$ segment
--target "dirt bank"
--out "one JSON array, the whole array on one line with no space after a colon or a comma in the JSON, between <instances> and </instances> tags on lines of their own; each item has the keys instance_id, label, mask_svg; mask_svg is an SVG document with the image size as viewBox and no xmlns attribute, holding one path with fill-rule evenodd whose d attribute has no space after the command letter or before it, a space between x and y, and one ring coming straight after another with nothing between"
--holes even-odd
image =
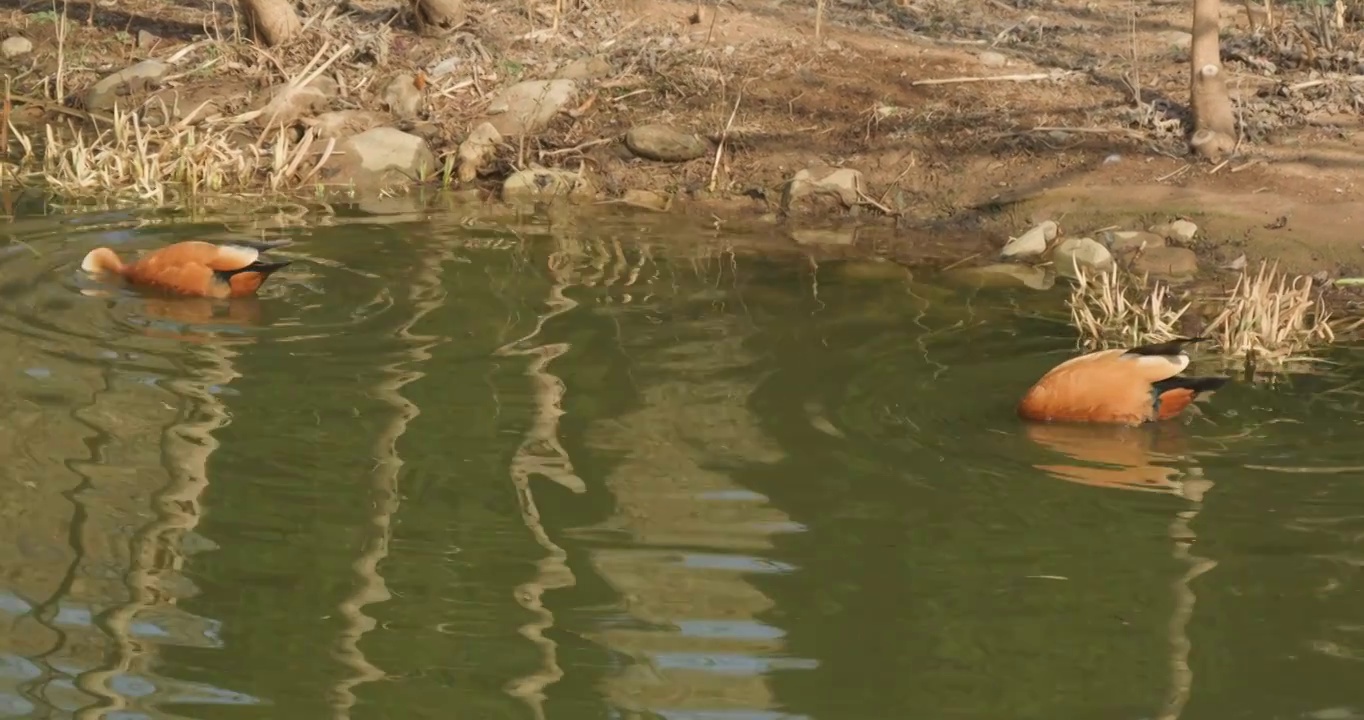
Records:
<instances>
[{"instance_id":1,"label":"dirt bank","mask_svg":"<svg viewBox=\"0 0 1364 720\"><path fill-rule=\"evenodd\" d=\"M1319 38L1308 18L1282 14L1277 29L1252 33L1240 3L1224 3L1224 55L1245 136L1238 157L1215 169L1185 157L1182 125L1187 97L1188 2L1108 0L830 2L817 39L813 5L757 0L716 6L655 0L567 3L557 31L551 30L554 3L491 0L470 7L470 23L452 36L424 37L411 31L402 5L372 0L299 5L310 25L302 38L278 49L259 50L241 39L230 3L132 1L114 7L70 1L64 18L44 3L3 11L9 33L32 47L0 59L11 88L15 133L7 133L8 183L18 176L92 193L104 183L162 200L177 172L220 187L309 188L328 179L349 133L377 124L397 128L425 143L438 168L431 180L497 193L508 174L536 165L567 169L590 186L584 196L708 214L795 217L802 223L867 222L901 227L969 220L988 249L1041 215L1066 214L1078 227L1152 222L1191 215L1205 230L1199 250L1213 267L1238 254L1282 259L1295 272L1353 273L1361 257L1354 229L1364 157L1357 110L1364 102L1345 77L1360 71L1351 52L1357 21ZM504 131L467 183L458 182L460 144L495 114L500 92L525 80L572 79L572 94L526 133ZM250 116L279 85L302 79L323 64L320 95L274 127ZM626 137L642 125L664 126L682 142L674 160L651 160ZM98 80L149 58L166 64L151 79L127 82L102 99L90 94ZM786 189L794 174L808 169L812 185L838 169L856 170L823 191L792 199ZM123 148L83 167L79 159L111 144ZM981 239L960 234L963 256L983 251ZM323 128L316 118L328 112L345 114L341 127ZM71 133L101 131L104 139L77 147ZM115 157L141 144L145 164ZM404 82L419 94L410 113L401 94ZM60 153L44 148L45 125L53 128ZM215 163L236 164L215 174L204 169Z\"/></svg>"}]
</instances>

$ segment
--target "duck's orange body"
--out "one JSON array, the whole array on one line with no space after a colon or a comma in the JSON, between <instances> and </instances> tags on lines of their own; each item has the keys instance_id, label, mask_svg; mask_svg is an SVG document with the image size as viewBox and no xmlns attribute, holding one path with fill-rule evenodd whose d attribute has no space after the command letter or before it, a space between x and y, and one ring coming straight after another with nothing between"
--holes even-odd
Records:
<instances>
[{"instance_id":1,"label":"duck's orange body","mask_svg":"<svg viewBox=\"0 0 1364 720\"><path fill-rule=\"evenodd\" d=\"M1185 345L1206 338L1184 338L1161 344L1095 352L1068 360L1049 371L1025 394L1018 406L1018 413L1024 420L1137 425L1177 417L1200 393L1215 391L1227 382L1227 377L1186 377L1178 375L1189 365L1189 357L1182 351Z\"/></svg>"},{"instance_id":2,"label":"duck's orange body","mask_svg":"<svg viewBox=\"0 0 1364 720\"><path fill-rule=\"evenodd\" d=\"M266 262L260 259L261 251L288 243L248 243L221 245L200 241L183 241L156 250L127 265L109 248L102 247L89 251L80 266L85 272L117 274L132 284L150 287L181 295L215 298L233 298L253 295L272 273L288 265L290 261Z\"/></svg>"}]
</instances>

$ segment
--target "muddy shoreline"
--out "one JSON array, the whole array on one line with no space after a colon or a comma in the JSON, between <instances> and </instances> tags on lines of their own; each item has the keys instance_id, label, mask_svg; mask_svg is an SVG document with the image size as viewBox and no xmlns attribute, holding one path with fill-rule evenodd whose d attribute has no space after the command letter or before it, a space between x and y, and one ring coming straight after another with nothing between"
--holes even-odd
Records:
<instances>
[{"instance_id":1,"label":"muddy shoreline","mask_svg":"<svg viewBox=\"0 0 1364 720\"><path fill-rule=\"evenodd\" d=\"M741 9L666 2L575 7L548 33L544 6L490 1L453 35L429 38L410 29L399 4L357 0L327 8L298 5L309 26L303 37L275 49L252 48L223 7L130 2L113 9L71 2L64 17L40 8L8 10L3 67L10 93L5 185L43 185L72 196L115 191L153 203L175 203L176 178L190 177L200 190L354 200L420 181L399 195L431 197L433 188L474 207L505 199L534 204L611 205L783 237L791 250L826 257L881 257L906 265L989 265L1009 238L1044 220L1058 220L1068 238L1116 228L1141 231L1184 217L1201 231L1183 247L1197 254L1196 284L1216 285L1238 264L1277 261L1282 269L1327 281L1364 275L1364 256L1356 230L1364 212L1364 143L1346 58L1307 52L1285 39L1296 18L1286 13L1284 34L1253 30L1239 5L1223 3L1224 54L1247 132L1239 155L1220 167L1196 162L1184 150L1188 8L1172 3L1134 9L1130 2L1059 0L1017 9L1001 1L967 12L957 3L923 0L887 9L832 9L815 38L812 10L759 1ZM1360 34L1355 22L1340 39Z\"/></svg>"}]
</instances>

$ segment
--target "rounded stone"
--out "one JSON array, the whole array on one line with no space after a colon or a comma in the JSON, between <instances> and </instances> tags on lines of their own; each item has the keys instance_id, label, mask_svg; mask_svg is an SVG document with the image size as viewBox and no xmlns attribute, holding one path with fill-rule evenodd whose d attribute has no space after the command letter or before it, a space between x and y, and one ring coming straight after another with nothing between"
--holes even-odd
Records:
<instances>
[{"instance_id":1,"label":"rounded stone","mask_svg":"<svg viewBox=\"0 0 1364 720\"><path fill-rule=\"evenodd\" d=\"M1196 254L1188 248L1164 246L1148 248L1132 260L1133 271L1159 276L1174 277L1192 276L1198 272L1198 263Z\"/></svg>"},{"instance_id":2,"label":"rounded stone","mask_svg":"<svg viewBox=\"0 0 1364 720\"><path fill-rule=\"evenodd\" d=\"M710 151L706 142L694 134L681 131L671 126L662 124L650 124L633 127L627 134L625 140L626 146L637 156L652 160L668 162L684 162L702 157Z\"/></svg>"},{"instance_id":3,"label":"rounded stone","mask_svg":"<svg viewBox=\"0 0 1364 720\"><path fill-rule=\"evenodd\" d=\"M0 43L0 55L6 58L11 58L26 54L33 50L33 43L27 38L20 36L10 36Z\"/></svg>"}]
</instances>

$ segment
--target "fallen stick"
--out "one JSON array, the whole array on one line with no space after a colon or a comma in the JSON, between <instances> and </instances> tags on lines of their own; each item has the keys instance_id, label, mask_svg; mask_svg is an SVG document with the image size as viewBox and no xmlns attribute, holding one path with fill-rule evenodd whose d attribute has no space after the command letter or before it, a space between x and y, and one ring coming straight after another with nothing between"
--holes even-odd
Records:
<instances>
[{"instance_id":1,"label":"fallen stick","mask_svg":"<svg viewBox=\"0 0 1364 720\"><path fill-rule=\"evenodd\" d=\"M1037 126L1025 132L1061 132L1083 134L1114 134L1142 138L1146 137L1145 133L1125 128L1083 127L1053 126Z\"/></svg>"},{"instance_id":2,"label":"fallen stick","mask_svg":"<svg viewBox=\"0 0 1364 720\"><path fill-rule=\"evenodd\" d=\"M979 257L982 253L976 252L969 256L956 261L943 268L938 272L944 272L951 270Z\"/></svg>"},{"instance_id":3,"label":"fallen stick","mask_svg":"<svg viewBox=\"0 0 1364 720\"><path fill-rule=\"evenodd\" d=\"M99 120L113 125L116 121L110 116L105 114L70 108L62 104L42 98L37 98L19 94L10 94L11 103L30 105L49 111L60 113L84 120Z\"/></svg>"},{"instance_id":4,"label":"fallen stick","mask_svg":"<svg viewBox=\"0 0 1364 720\"><path fill-rule=\"evenodd\" d=\"M1296 91L1327 84L1330 81L1325 79L1318 79L1314 80L1306 81L1287 86L1290 91Z\"/></svg>"},{"instance_id":5,"label":"fallen stick","mask_svg":"<svg viewBox=\"0 0 1364 720\"><path fill-rule=\"evenodd\" d=\"M1169 179L1173 178L1186 172L1192 168L1193 164L1185 164L1185 165L1158 178L1157 178L1155 182L1159 183Z\"/></svg>"},{"instance_id":6,"label":"fallen stick","mask_svg":"<svg viewBox=\"0 0 1364 720\"><path fill-rule=\"evenodd\" d=\"M608 137L587 141L572 147L558 149L538 152L539 158L553 157L570 154L614 141L618 138L612 137Z\"/></svg>"},{"instance_id":7,"label":"fallen stick","mask_svg":"<svg viewBox=\"0 0 1364 720\"><path fill-rule=\"evenodd\" d=\"M1329 77L1305 81L1286 86L1290 90L1295 91L1328 84L1334 82L1357 83L1364 82L1364 74L1354 74L1350 75L1334 75Z\"/></svg>"},{"instance_id":8,"label":"fallen stick","mask_svg":"<svg viewBox=\"0 0 1364 720\"><path fill-rule=\"evenodd\" d=\"M975 83L980 82L1014 82L1037 81L1052 79L1057 79L1074 73L1067 71L1058 73L1046 73L1016 74L996 76L973 76L920 80L912 82L911 86Z\"/></svg>"},{"instance_id":9,"label":"fallen stick","mask_svg":"<svg viewBox=\"0 0 1364 720\"><path fill-rule=\"evenodd\" d=\"M738 111L742 98L743 88L737 92L735 104L726 125L722 131L718 142L713 164L710 175L708 187L709 192L715 192L718 178L718 173L726 142Z\"/></svg>"},{"instance_id":10,"label":"fallen stick","mask_svg":"<svg viewBox=\"0 0 1364 720\"><path fill-rule=\"evenodd\" d=\"M9 125L11 110L11 77L7 74L4 79L5 88L3 101L3 105L0 109L0 157L7 158L9 153ZM4 165L0 163L0 184L4 179Z\"/></svg>"},{"instance_id":11,"label":"fallen stick","mask_svg":"<svg viewBox=\"0 0 1364 720\"><path fill-rule=\"evenodd\" d=\"M878 209L884 214L888 216L895 216L901 214L892 211L890 208L874 199L860 189L857 190L861 203L870 205Z\"/></svg>"},{"instance_id":12,"label":"fallen stick","mask_svg":"<svg viewBox=\"0 0 1364 720\"><path fill-rule=\"evenodd\" d=\"M1039 126L1032 128L1021 130L993 133L983 136L989 139L1016 137L1033 134L1057 132L1079 134L1115 135L1135 139L1146 139L1148 135L1139 131L1123 128L1081 127L1049 126Z\"/></svg>"}]
</instances>

